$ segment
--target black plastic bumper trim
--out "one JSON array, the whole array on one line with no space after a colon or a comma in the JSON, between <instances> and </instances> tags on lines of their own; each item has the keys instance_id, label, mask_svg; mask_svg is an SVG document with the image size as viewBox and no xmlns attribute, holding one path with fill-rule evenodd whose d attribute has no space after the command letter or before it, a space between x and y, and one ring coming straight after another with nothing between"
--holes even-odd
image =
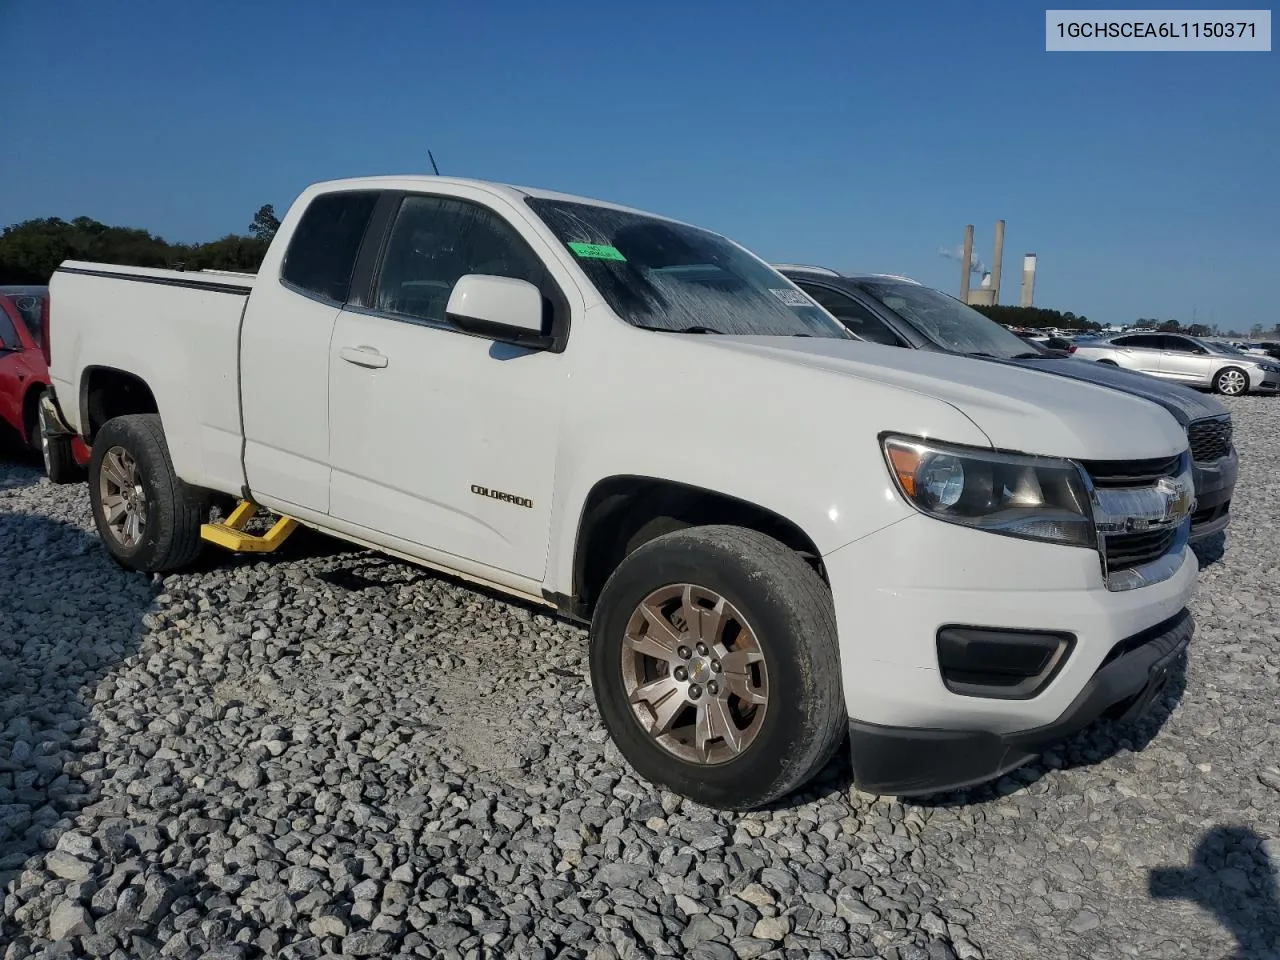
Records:
<instances>
[{"instance_id":1,"label":"black plastic bumper trim","mask_svg":"<svg viewBox=\"0 0 1280 960\"><path fill-rule=\"evenodd\" d=\"M1041 727L1009 734L975 730L918 729L885 726L850 720L849 745L855 785L867 793L897 796L923 795L957 789L989 781L1036 758L1047 745L1076 733L1105 715L1126 723L1144 714L1164 690L1171 665L1188 646L1195 628L1190 613L1185 608L1174 617L1116 644L1126 651L1102 665L1058 719Z\"/></svg>"}]
</instances>

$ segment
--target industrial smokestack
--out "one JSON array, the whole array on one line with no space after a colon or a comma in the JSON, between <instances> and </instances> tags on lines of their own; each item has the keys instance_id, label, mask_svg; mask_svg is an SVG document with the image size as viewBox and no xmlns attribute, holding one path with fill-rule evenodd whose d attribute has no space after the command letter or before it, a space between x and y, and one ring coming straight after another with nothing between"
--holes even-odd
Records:
<instances>
[{"instance_id":1,"label":"industrial smokestack","mask_svg":"<svg viewBox=\"0 0 1280 960\"><path fill-rule=\"evenodd\" d=\"M1005 227L1005 222L1002 218L996 222L995 231L994 261L992 268L991 286L992 290L992 304L999 304L1002 261Z\"/></svg>"},{"instance_id":2,"label":"industrial smokestack","mask_svg":"<svg viewBox=\"0 0 1280 960\"><path fill-rule=\"evenodd\" d=\"M1033 306L1035 276L1037 258L1036 253L1029 253L1024 256L1021 290L1020 306L1029 307Z\"/></svg>"},{"instance_id":3,"label":"industrial smokestack","mask_svg":"<svg viewBox=\"0 0 1280 960\"><path fill-rule=\"evenodd\" d=\"M972 254L974 226L971 224L966 226L962 258L962 276L960 294L960 301L967 304L969 300L970 277L972 262Z\"/></svg>"}]
</instances>

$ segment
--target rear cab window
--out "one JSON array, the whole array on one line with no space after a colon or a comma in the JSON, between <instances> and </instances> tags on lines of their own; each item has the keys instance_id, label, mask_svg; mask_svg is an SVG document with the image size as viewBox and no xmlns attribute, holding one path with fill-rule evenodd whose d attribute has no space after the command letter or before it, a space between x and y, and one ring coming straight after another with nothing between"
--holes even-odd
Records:
<instances>
[{"instance_id":1,"label":"rear cab window","mask_svg":"<svg viewBox=\"0 0 1280 960\"><path fill-rule=\"evenodd\" d=\"M281 279L301 293L338 304L344 304L349 297L356 262L372 213L380 195L377 190L337 192L319 195L312 200L302 215L287 248L281 270Z\"/></svg>"}]
</instances>

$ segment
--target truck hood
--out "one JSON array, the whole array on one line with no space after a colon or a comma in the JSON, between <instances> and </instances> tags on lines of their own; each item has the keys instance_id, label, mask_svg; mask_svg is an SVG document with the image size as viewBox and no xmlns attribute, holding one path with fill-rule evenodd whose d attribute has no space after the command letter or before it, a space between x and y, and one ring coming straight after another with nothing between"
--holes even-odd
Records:
<instances>
[{"instance_id":1,"label":"truck hood","mask_svg":"<svg viewBox=\"0 0 1280 960\"><path fill-rule=\"evenodd\" d=\"M1230 413L1225 406L1210 395L1200 393L1190 388L1168 382L1146 374L1079 359L1063 358L1008 360L1001 359L987 362L1013 365L1110 387L1156 403L1168 410L1184 427L1195 420L1226 415Z\"/></svg>"},{"instance_id":2,"label":"truck hood","mask_svg":"<svg viewBox=\"0 0 1280 960\"><path fill-rule=\"evenodd\" d=\"M1050 456L1091 460L1159 458L1173 455L1187 449L1186 430L1170 413L1144 398L1084 379L1055 375L1020 365L991 363L983 359L834 338L704 335L696 339L714 349L745 352L778 362L806 366L927 396L952 405L973 422L996 448ZM861 402L855 392L850 392L850 403Z\"/></svg>"}]
</instances>

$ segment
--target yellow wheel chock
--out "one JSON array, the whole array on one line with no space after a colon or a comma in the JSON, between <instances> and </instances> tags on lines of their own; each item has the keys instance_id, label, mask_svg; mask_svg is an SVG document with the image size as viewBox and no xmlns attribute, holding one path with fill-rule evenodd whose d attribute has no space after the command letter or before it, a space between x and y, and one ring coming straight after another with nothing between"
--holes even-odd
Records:
<instances>
[{"instance_id":1,"label":"yellow wheel chock","mask_svg":"<svg viewBox=\"0 0 1280 960\"><path fill-rule=\"evenodd\" d=\"M201 528L202 539L227 549L238 552L273 552L284 542L298 525L295 519L281 515L265 535L257 535L245 532L244 528L259 510L258 505L250 501L241 501L223 523L204 523Z\"/></svg>"}]
</instances>

